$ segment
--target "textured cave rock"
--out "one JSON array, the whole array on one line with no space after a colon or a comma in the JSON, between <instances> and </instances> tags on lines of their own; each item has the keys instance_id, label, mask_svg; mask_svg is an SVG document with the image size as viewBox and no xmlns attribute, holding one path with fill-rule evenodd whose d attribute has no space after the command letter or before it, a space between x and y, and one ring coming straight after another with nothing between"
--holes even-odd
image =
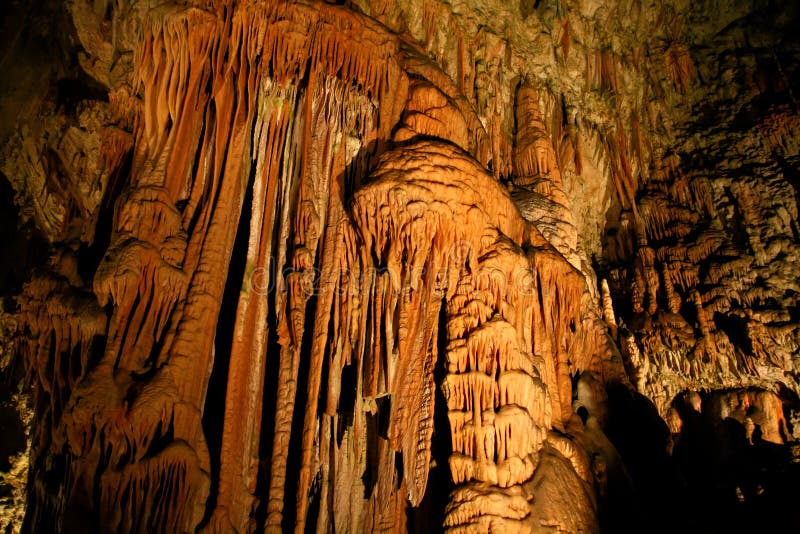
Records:
<instances>
[{"instance_id":1,"label":"textured cave rock","mask_svg":"<svg viewBox=\"0 0 800 534\"><path fill-rule=\"evenodd\" d=\"M800 479L800 355L798 187L800 174L798 6L791 2L654 0L468 1L411 0L327 2L263 0L163 1L15 0L2 7L0 106L0 291L0 429L8 438L0 459L0 528L25 532L432 532L719 532L776 528L789 518Z\"/></svg>"}]
</instances>

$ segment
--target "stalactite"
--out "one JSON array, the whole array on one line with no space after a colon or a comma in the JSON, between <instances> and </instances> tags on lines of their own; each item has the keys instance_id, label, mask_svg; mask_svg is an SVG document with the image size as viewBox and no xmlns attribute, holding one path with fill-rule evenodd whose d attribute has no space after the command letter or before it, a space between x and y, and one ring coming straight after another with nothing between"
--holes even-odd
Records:
<instances>
[{"instance_id":1,"label":"stalactite","mask_svg":"<svg viewBox=\"0 0 800 534\"><path fill-rule=\"evenodd\" d=\"M576 267L580 267L580 261L576 253L578 242L577 231L569 202L563 190L561 176L553 143L545 127L539 103L539 92L524 83L517 89L515 111L517 127L513 157L513 169L514 199L522 215L536 226L554 247L558 250Z\"/></svg>"}]
</instances>

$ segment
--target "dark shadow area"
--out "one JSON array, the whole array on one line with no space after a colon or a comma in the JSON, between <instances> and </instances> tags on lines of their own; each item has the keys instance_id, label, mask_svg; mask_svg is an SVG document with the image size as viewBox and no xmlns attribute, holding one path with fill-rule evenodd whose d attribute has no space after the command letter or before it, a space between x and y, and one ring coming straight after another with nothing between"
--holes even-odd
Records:
<instances>
[{"instance_id":1,"label":"dark shadow area","mask_svg":"<svg viewBox=\"0 0 800 534\"><path fill-rule=\"evenodd\" d=\"M790 447L763 441L758 427L754 432L751 445L747 440L745 427L738 421L730 417L716 422L708 413L699 413L679 399L674 404L684 422L682 430L675 440L674 459L684 477L689 504L686 515L688 532L786 532L785 527L795 522L793 504L800 495L800 464L792 461Z\"/></svg>"},{"instance_id":2,"label":"dark shadow area","mask_svg":"<svg viewBox=\"0 0 800 534\"><path fill-rule=\"evenodd\" d=\"M298 474L300 473L302 460L302 445L305 410L308 394L307 387L299 382L295 395L287 459L285 489L283 504L283 514L282 531L287 532L292 531L296 521L297 501L299 482ZM309 357L312 347L314 330L311 326L314 322L318 300L317 295L313 295L307 300L304 323L306 325L302 339L298 372L298 377L309 377ZM312 531L317 518L307 513L306 522L306 531ZM318 287L319 280L315 280L314 287ZM309 501L313 501L314 496L310 496Z\"/></svg>"},{"instance_id":3,"label":"dark shadow area","mask_svg":"<svg viewBox=\"0 0 800 534\"><path fill-rule=\"evenodd\" d=\"M604 432L617 449L627 470L635 492L632 501L628 495L609 486L605 509L601 511L601 524L604 532L676 532L681 525L681 511L686 505L679 469L667 451L670 433L653 404L644 396L620 384L610 384L607 389L608 395L608 414Z\"/></svg>"},{"instance_id":4,"label":"dark shadow area","mask_svg":"<svg viewBox=\"0 0 800 534\"><path fill-rule=\"evenodd\" d=\"M12 311L15 305L8 297L21 293L23 283L28 279L32 270L44 263L47 259L49 245L40 235L31 221L23 222L14 201L14 191L6 177L0 172L0 295L3 299L3 305L6 311Z\"/></svg>"},{"instance_id":5,"label":"dark shadow area","mask_svg":"<svg viewBox=\"0 0 800 534\"><path fill-rule=\"evenodd\" d=\"M601 514L603 533L630 532L722 534L741 532L788 532L787 527L795 522L795 507L800 495L800 463L793 460L791 447L763 441L758 427L752 435L752 444L748 443L744 426L732 417L720 421L705 413L697 412L680 397L673 403L683 422L680 434L672 436L651 401L623 386L608 387L608 421L604 431L618 450L633 482L637 494L633 500L623 500L610 489Z\"/></svg>"},{"instance_id":6,"label":"dark shadow area","mask_svg":"<svg viewBox=\"0 0 800 534\"><path fill-rule=\"evenodd\" d=\"M243 202L232 253L228 268L225 288L216 327L213 366L207 390L202 420L203 429L211 461L211 487L206 506L205 522L213 511L216 504L220 469L220 461L229 365L238 305L246 269L253 191L253 177L251 173Z\"/></svg>"},{"instance_id":7,"label":"dark shadow area","mask_svg":"<svg viewBox=\"0 0 800 534\"><path fill-rule=\"evenodd\" d=\"M408 532L412 534L423 534L431 531L431 525L442 525L445 517L445 509L454 486L452 480L448 459L452 453L452 440L451 436L447 402L440 386L447 373L446 368L446 323L445 302L442 301L439 315L438 358L434 371L434 380L436 384L434 404L434 432L432 438L432 458L434 465L429 472L426 490L422 500L417 508L407 507L407 521Z\"/></svg>"},{"instance_id":8,"label":"dark shadow area","mask_svg":"<svg viewBox=\"0 0 800 534\"><path fill-rule=\"evenodd\" d=\"M280 362L280 354L281 348L278 342L276 307L275 300L275 290L269 292L268 299L268 310L267 322L268 328L266 362L267 371L264 376L263 403L259 450L260 465L256 489L256 495L262 496L268 494L269 483L271 474L271 466L269 460L272 455L274 441L275 419L278 385L278 369ZM266 499L261 499L256 510L256 520L259 525L263 525L266 520ZM274 267L270 274L270 284L274 284Z\"/></svg>"},{"instance_id":9,"label":"dark shadow area","mask_svg":"<svg viewBox=\"0 0 800 534\"><path fill-rule=\"evenodd\" d=\"M14 191L5 176L0 173L0 298L3 311L12 312L16 310L16 303L12 296L20 293L24 282L28 279L31 270L45 261L47 257L47 243L38 234L30 223L23 224L14 201ZM15 394L24 377L24 370L22 362L11 360L8 367L0 370L0 441L0 472L6 473L12 466L12 457L25 451L26 447L25 427L19 413ZM11 488L6 482L0 482L0 500L11 497Z\"/></svg>"},{"instance_id":10,"label":"dark shadow area","mask_svg":"<svg viewBox=\"0 0 800 534\"><path fill-rule=\"evenodd\" d=\"M94 275L111 242L114 215L117 204L131 175L131 168L133 156L132 149L124 157L121 164L111 174L102 199L97 211L94 238L90 244L81 243L81 248L78 256L79 264L79 273L83 281L90 285Z\"/></svg>"},{"instance_id":11,"label":"dark shadow area","mask_svg":"<svg viewBox=\"0 0 800 534\"><path fill-rule=\"evenodd\" d=\"M26 442L24 427L19 415L13 403L7 400L14 394L14 390L12 386L4 382L0 382L0 432L4 438L0 442L0 471L7 472L11 467L11 458L15 455L25 450ZM10 488L4 483L0 481L0 499L7 497L9 494Z\"/></svg>"}]
</instances>

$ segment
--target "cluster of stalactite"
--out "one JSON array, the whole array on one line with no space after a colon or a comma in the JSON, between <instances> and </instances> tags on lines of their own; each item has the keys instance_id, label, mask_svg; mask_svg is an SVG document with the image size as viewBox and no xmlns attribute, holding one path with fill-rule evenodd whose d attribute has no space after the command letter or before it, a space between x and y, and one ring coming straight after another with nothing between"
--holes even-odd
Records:
<instances>
[{"instance_id":1,"label":"cluster of stalactite","mask_svg":"<svg viewBox=\"0 0 800 534\"><path fill-rule=\"evenodd\" d=\"M406 508L422 503L430 471L436 387L446 396L451 448L449 468L454 486L444 524L455 530L534 530L565 511L536 497L537 487L568 477L582 488L586 510L594 510L591 479L574 473L581 452L559 433L542 453L552 428L563 429L571 414L572 376L579 368L601 373L608 364L609 347L591 348L605 333L580 312L593 297L585 279L518 210L512 198L487 168L499 145L512 143L499 129L487 132L455 87L423 54L369 19L335 6L274 3L201 8L167 7L147 15L134 57L134 86L113 89L115 106L132 106L132 144L116 143L127 156L108 159L109 172L121 174L108 245L88 288L69 249L54 259L53 273L33 278L21 298L27 341L24 345L37 409L27 526L65 531L79 525L87 511L96 529L127 531L250 531L260 524L267 530L372 531L405 529ZM566 204L532 89L521 89L517 113L521 126L515 168L519 181L562 210L543 212L555 221ZM549 232L557 248L575 257L575 230ZM538 463L541 455L566 458L551 475ZM437 385L433 369L443 358L447 374ZM578 525L589 532L597 527L591 512ZM208 391L215 380L223 394Z\"/></svg>"},{"instance_id":2,"label":"cluster of stalactite","mask_svg":"<svg viewBox=\"0 0 800 534\"><path fill-rule=\"evenodd\" d=\"M679 92L698 91L693 100L705 102L704 107L694 108L687 122L694 135L706 139L700 143L679 143L676 149L652 158L630 196L620 195L622 214L613 234L607 237L604 255L610 266L603 274L608 276L604 314L615 332L631 381L655 403L665 418L676 396L683 391L754 388L780 393L786 401L797 397L796 353L800 339L800 326L795 312L799 288L792 267L798 257L796 176L797 142L796 117L786 111L794 106L793 90L777 57L742 47L735 36L726 34L726 51L733 60L730 64L707 58L703 65L694 65L684 45L672 37L680 33L678 21L669 22L665 49L667 72ZM726 86L736 87L738 104L754 108L752 119L737 115ZM721 81L690 87L698 66L708 80L729 67ZM776 47L785 46L779 31L769 37ZM713 107L718 110L712 121L702 113Z\"/></svg>"},{"instance_id":3,"label":"cluster of stalactite","mask_svg":"<svg viewBox=\"0 0 800 534\"><path fill-rule=\"evenodd\" d=\"M539 519L531 514L532 489L525 486L533 477L543 443L554 421L561 427L571 412L570 355L579 345L569 327L580 321L580 296L585 287L583 279L519 214L509 196L471 157L446 143L420 142L384 156L375 173L376 180L355 194L355 224L365 235L366 251L373 257L385 258L392 288L389 310L399 306L398 333L387 337L396 337L397 363L396 381L389 435L393 435L395 416L412 419L411 425L400 424L413 433L402 436L404 463L429 451L434 364L440 316L444 313L446 373L441 384L447 406L452 448L449 465L455 487L444 523L456 531L496 529L512 531L534 530ZM420 464L408 466L423 482L427 472L427 457ZM420 488L407 484L412 504L419 498ZM422 395L423 403L406 401ZM427 172L432 164L437 172ZM380 213L392 214L387 220Z\"/></svg>"},{"instance_id":4,"label":"cluster of stalactite","mask_svg":"<svg viewBox=\"0 0 800 534\"><path fill-rule=\"evenodd\" d=\"M790 390L797 391L792 354L796 351L800 329L790 312L799 290L785 262L797 256L797 245L791 237L793 214L797 212L796 202L779 176L768 180L750 179L725 186L700 176L683 173L675 156L656 168L649 182L642 187L632 237L633 265L610 271L612 289L629 309L628 324L619 330L619 342L637 388L655 401L663 415L676 395L686 389L757 387L771 389L776 380ZM771 198L776 189L785 193ZM764 196L754 195L753 190L760 190Z\"/></svg>"},{"instance_id":5,"label":"cluster of stalactite","mask_svg":"<svg viewBox=\"0 0 800 534\"><path fill-rule=\"evenodd\" d=\"M0 168L11 180L28 217L49 244L50 262L32 274L17 298L20 348L34 400L27 529L71 532L84 526L103 531L403 531L436 521L454 532L597 531L610 473L626 471L604 431L608 383L638 390L652 400L676 439L701 411L714 426L733 418L749 439L781 443L790 437L780 396L800 391L795 371L800 335L797 316L798 204L791 182L798 149L796 104L776 103L753 128L761 137L739 143L757 153L735 171L713 175L664 150L666 111L691 91L698 75L678 16L660 2L657 16L626 0L601 8L592 2L522 3L511 10L458 10L441 1L348 2L348 7L319 2L233 1L142 3L77 0L67 7L82 47L80 69L104 89L65 113L45 98L39 128L20 128L3 147ZM655 24L666 34L622 48L610 21L630 10L630 41Z\"/></svg>"},{"instance_id":6,"label":"cluster of stalactite","mask_svg":"<svg viewBox=\"0 0 800 534\"><path fill-rule=\"evenodd\" d=\"M783 402L778 395L770 391L755 389L737 389L712 392L706 395L705 401L697 391L689 391L677 396L669 409L666 419L674 438L678 440L685 424L693 424L692 420L702 414L715 426L721 426L730 421L738 423L744 431L744 438L751 446L756 438L772 444L782 444L791 437L783 409Z\"/></svg>"}]
</instances>

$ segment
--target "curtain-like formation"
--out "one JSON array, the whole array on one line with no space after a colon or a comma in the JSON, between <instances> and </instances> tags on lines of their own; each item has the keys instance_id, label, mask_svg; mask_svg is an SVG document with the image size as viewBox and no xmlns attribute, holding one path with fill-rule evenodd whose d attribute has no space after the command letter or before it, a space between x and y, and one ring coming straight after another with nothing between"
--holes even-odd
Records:
<instances>
[{"instance_id":1,"label":"curtain-like formation","mask_svg":"<svg viewBox=\"0 0 800 534\"><path fill-rule=\"evenodd\" d=\"M22 308L32 333L28 346L40 424L33 452L35 466L27 524L35 531L55 520L54 530L69 530L90 512L95 529L126 531L251 531L257 528L351 532L405 529L407 507L422 504L432 463L433 433L447 454L454 487L444 524L453 528L534 529L539 519L531 515L532 479L549 430L563 427L571 412L570 362L585 361L580 312L585 280L519 213L509 194L485 168L494 142L454 88L419 52L370 19L333 6L274 3L241 3L212 8L165 7L146 13L135 59L134 138L126 184L115 208L110 244L94 276L93 293L76 293L64 281L37 279L29 285ZM444 394L449 429L434 429L437 388ZM209 394L210 382L225 384ZM435 379L439 364L447 371Z\"/></svg>"}]
</instances>

